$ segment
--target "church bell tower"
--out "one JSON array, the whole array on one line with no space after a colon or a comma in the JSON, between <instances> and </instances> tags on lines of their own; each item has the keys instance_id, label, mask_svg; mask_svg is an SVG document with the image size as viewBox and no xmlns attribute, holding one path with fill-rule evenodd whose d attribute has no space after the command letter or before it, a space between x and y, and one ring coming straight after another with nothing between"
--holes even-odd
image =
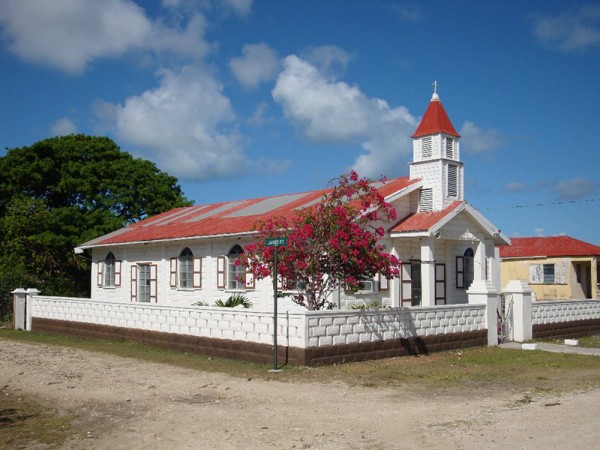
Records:
<instances>
[{"instance_id":1,"label":"church bell tower","mask_svg":"<svg viewBox=\"0 0 600 450\"><path fill-rule=\"evenodd\" d=\"M459 144L460 136L455 129L442 105L437 90L437 82L433 82L434 92L423 118L412 136L413 142L413 159L410 165L410 179L420 179L424 182L419 195L418 212L441 211L454 201L464 200L464 169L463 164L460 160L460 148Z\"/></svg>"}]
</instances>

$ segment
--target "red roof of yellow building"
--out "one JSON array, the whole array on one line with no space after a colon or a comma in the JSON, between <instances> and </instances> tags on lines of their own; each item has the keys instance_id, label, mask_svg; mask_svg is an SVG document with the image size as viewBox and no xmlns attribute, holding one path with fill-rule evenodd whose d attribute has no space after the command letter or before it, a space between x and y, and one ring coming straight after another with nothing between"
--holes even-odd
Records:
<instances>
[{"instance_id":1,"label":"red roof of yellow building","mask_svg":"<svg viewBox=\"0 0 600 450\"><path fill-rule=\"evenodd\" d=\"M577 256L600 256L600 246L598 246L581 241L568 236L557 236L553 237L531 237L511 238L512 245L499 248L501 258L515 258Z\"/></svg>"}]
</instances>

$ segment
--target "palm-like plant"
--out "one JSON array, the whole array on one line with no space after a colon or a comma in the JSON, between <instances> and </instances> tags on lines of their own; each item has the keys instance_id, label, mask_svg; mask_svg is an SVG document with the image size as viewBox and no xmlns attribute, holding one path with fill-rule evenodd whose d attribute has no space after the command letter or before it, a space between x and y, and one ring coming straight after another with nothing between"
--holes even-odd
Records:
<instances>
[{"instance_id":1,"label":"palm-like plant","mask_svg":"<svg viewBox=\"0 0 600 450\"><path fill-rule=\"evenodd\" d=\"M242 294L232 294L224 303L221 299L215 300L215 306L221 307L225 307L234 308L239 306L243 306L245 308L250 308L253 304Z\"/></svg>"}]
</instances>

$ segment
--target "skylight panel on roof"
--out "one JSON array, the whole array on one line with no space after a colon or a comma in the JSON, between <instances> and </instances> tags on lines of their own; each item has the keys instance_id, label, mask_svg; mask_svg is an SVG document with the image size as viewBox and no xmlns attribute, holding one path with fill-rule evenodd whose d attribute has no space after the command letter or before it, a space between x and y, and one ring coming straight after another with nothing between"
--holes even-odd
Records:
<instances>
[{"instance_id":1,"label":"skylight panel on roof","mask_svg":"<svg viewBox=\"0 0 600 450\"><path fill-rule=\"evenodd\" d=\"M230 209L232 209L244 203L244 201L234 201L232 202L226 203L216 208L206 212L198 215L184 221L185 222L196 222L204 219L210 217L214 216Z\"/></svg>"},{"instance_id":2,"label":"skylight panel on roof","mask_svg":"<svg viewBox=\"0 0 600 450\"><path fill-rule=\"evenodd\" d=\"M207 207L207 205L198 205L200 206L189 207L169 215L158 220L153 221L143 224L143 226L165 225L189 215L196 213Z\"/></svg>"},{"instance_id":3,"label":"skylight panel on roof","mask_svg":"<svg viewBox=\"0 0 600 450\"><path fill-rule=\"evenodd\" d=\"M225 216L228 218L241 217L264 214L271 212L277 209L294 202L306 196L308 193L300 193L298 194L293 194L267 198L263 200Z\"/></svg>"}]
</instances>

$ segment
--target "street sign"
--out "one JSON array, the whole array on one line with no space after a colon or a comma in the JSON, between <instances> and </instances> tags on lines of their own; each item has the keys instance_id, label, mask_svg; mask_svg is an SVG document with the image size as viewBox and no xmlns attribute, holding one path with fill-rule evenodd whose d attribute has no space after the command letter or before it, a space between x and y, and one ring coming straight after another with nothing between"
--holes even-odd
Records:
<instances>
[{"instance_id":1,"label":"street sign","mask_svg":"<svg viewBox=\"0 0 600 450\"><path fill-rule=\"evenodd\" d=\"M269 246L279 247L280 246L286 246L287 244L287 240L286 236L281 238L270 238L266 240L266 245Z\"/></svg>"}]
</instances>

